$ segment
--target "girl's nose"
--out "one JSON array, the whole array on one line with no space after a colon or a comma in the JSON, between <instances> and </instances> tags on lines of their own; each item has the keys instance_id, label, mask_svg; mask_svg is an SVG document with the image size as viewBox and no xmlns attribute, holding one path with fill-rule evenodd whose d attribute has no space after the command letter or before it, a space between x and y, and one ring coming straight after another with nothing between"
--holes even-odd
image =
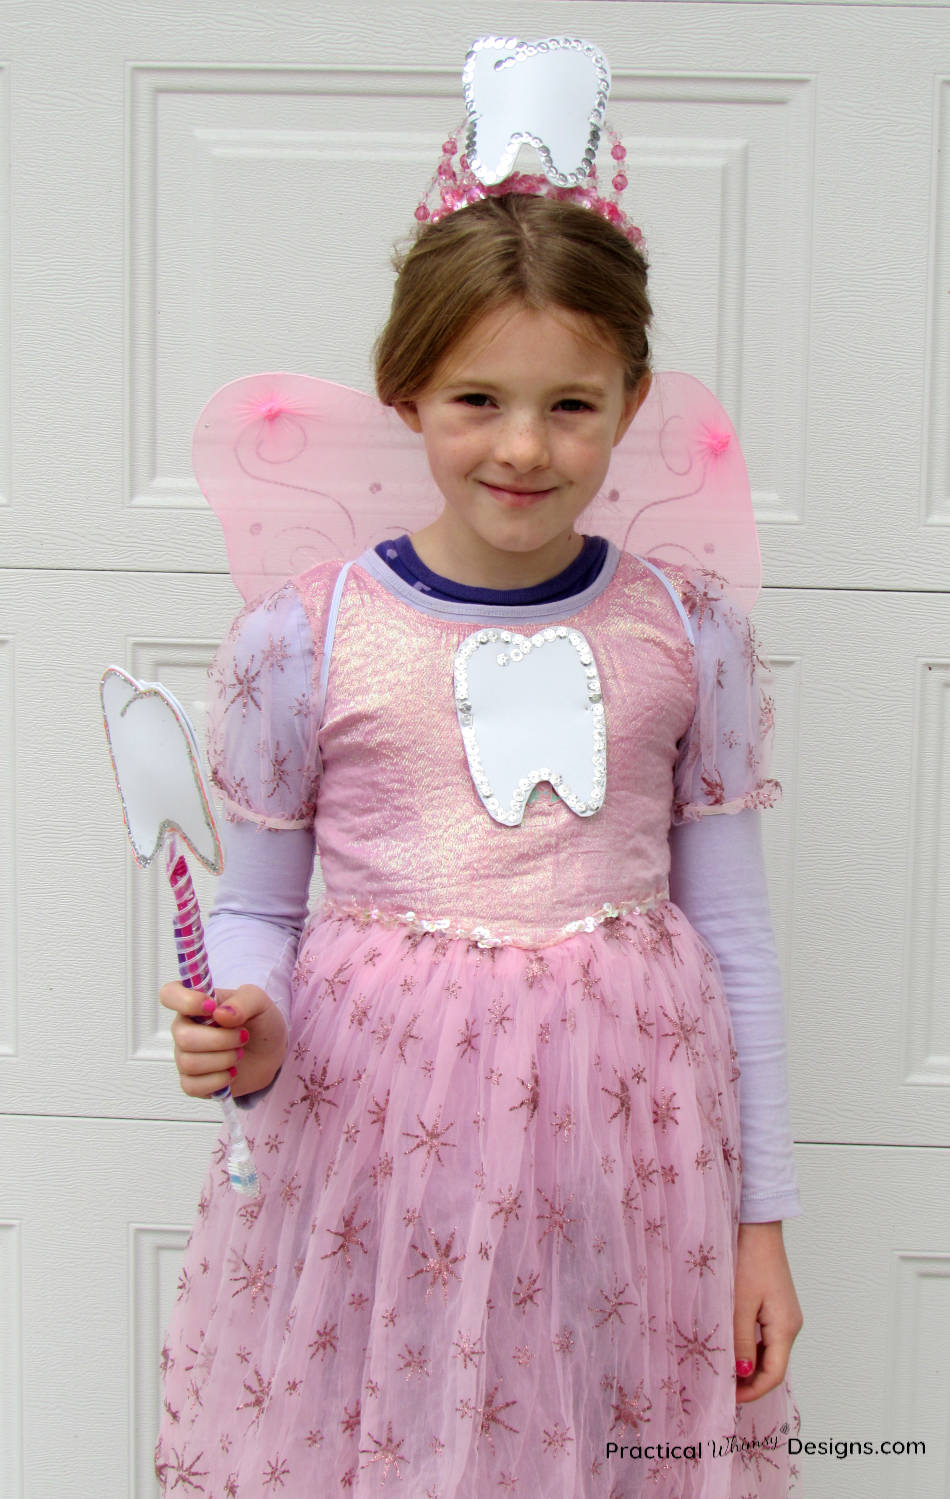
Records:
<instances>
[{"instance_id":1,"label":"girl's nose","mask_svg":"<svg viewBox=\"0 0 950 1499\"><path fill-rule=\"evenodd\" d=\"M528 415L513 416L498 433L495 454L495 459L523 473L546 465L549 459L546 427L544 421Z\"/></svg>"}]
</instances>

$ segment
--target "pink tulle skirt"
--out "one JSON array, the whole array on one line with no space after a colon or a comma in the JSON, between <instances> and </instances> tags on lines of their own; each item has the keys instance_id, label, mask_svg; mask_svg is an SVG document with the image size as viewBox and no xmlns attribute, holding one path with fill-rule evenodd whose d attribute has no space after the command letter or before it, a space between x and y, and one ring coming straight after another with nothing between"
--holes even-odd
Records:
<instances>
[{"instance_id":1,"label":"pink tulle skirt","mask_svg":"<svg viewBox=\"0 0 950 1499\"><path fill-rule=\"evenodd\" d=\"M291 1050L278 1080L248 1117L263 1197L247 1204L228 1190L222 1142L202 1194L163 1356L166 1407L155 1462L165 1492L225 1499L393 1494L419 1499L634 1499L783 1499L797 1489L786 1446L799 1421L788 1383L757 1401L735 1407L733 1290L741 1163L734 1046L716 962L676 907L668 903L536 951L476 948L466 941L324 913L307 931L298 968Z\"/></svg>"}]
</instances>

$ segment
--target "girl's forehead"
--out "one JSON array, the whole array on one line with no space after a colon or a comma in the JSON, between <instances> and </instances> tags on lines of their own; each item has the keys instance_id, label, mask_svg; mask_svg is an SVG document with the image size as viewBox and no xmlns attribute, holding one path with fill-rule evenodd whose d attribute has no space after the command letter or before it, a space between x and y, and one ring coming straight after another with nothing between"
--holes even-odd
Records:
<instances>
[{"instance_id":1,"label":"girl's forehead","mask_svg":"<svg viewBox=\"0 0 950 1499\"><path fill-rule=\"evenodd\" d=\"M475 320L443 357L436 373L436 383L446 383L470 370L493 367L516 370L540 361L546 364L553 362L588 372L604 375L623 370L623 362L615 344L589 316L554 304L536 308L514 301L487 311Z\"/></svg>"}]
</instances>

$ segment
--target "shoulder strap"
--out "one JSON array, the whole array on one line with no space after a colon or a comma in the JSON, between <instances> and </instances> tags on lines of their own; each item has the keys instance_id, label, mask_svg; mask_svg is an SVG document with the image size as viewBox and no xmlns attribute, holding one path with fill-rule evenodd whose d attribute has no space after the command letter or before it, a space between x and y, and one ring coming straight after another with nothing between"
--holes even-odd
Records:
<instances>
[{"instance_id":1,"label":"shoulder strap","mask_svg":"<svg viewBox=\"0 0 950 1499\"><path fill-rule=\"evenodd\" d=\"M331 600L324 644L319 693L317 705L317 722L322 728L331 656L337 620L344 586L352 561L348 561L342 567L337 577Z\"/></svg>"},{"instance_id":2,"label":"shoulder strap","mask_svg":"<svg viewBox=\"0 0 950 1499\"><path fill-rule=\"evenodd\" d=\"M691 644L695 647L695 639L692 627L679 595L673 584L663 571L638 554L634 554L637 560L654 573L667 590L683 622L686 634Z\"/></svg>"}]
</instances>

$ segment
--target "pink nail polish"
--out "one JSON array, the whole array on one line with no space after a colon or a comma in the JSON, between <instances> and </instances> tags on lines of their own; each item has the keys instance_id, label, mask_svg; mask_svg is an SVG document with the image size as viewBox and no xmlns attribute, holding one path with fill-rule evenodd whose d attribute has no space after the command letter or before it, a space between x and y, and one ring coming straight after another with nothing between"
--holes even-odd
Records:
<instances>
[{"instance_id":1,"label":"pink nail polish","mask_svg":"<svg viewBox=\"0 0 950 1499\"><path fill-rule=\"evenodd\" d=\"M737 1359L735 1362L736 1373L738 1377L743 1378L747 1377L753 1372L755 1365L753 1360L747 1360Z\"/></svg>"},{"instance_id":2,"label":"pink nail polish","mask_svg":"<svg viewBox=\"0 0 950 1499\"><path fill-rule=\"evenodd\" d=\"M223 1010L232 1015L236 1015L237 1013L236 1009L232 1005L228 1004L224 1004L219 1007Z\"/></svg>"},{"instance_id":3,"label":"pink nail polish","mask_svg":"<svg viewBox=\"0 0 950 1499\"><path fill-rule=\"evenodd\" d=\"M249 1032L245 1027L240 1032L239 1041L242 1046L248 1042L249 1038Z\"/></svg>"},{"instance_id":4,"label":"pink nail polish","mask_svg":"<svg viewBox=\"0 0 950 1499\"><path fill-rule=\"evenodd\" d=\"M228 1069L229 1077L234 1078L237 1072L237 1068L232 1066Z\"/></svg>"},{"instance_id":5,"label":"pink nail polish","mask_svg":"<svg viewBox=\"0 0 950 1499\"><path fill-rule=\"evenodd\" d=\"M243 1058L244 1052L244 1048L240 1047L237 1052L237 1060L239 1061Z\"/></svg>"},{"instance_id":6,"label":"pink nail polish","mask_svg":"<svg viewBox=\"0 0 950 1499\"><path fill-rule=\"evenodd\" d=\"M203 1012L207 1015L213 1014L216 1007L216 1003L213 999L209 998L204 1001L202 1006Z\"/></svg>"}]
</instances>

